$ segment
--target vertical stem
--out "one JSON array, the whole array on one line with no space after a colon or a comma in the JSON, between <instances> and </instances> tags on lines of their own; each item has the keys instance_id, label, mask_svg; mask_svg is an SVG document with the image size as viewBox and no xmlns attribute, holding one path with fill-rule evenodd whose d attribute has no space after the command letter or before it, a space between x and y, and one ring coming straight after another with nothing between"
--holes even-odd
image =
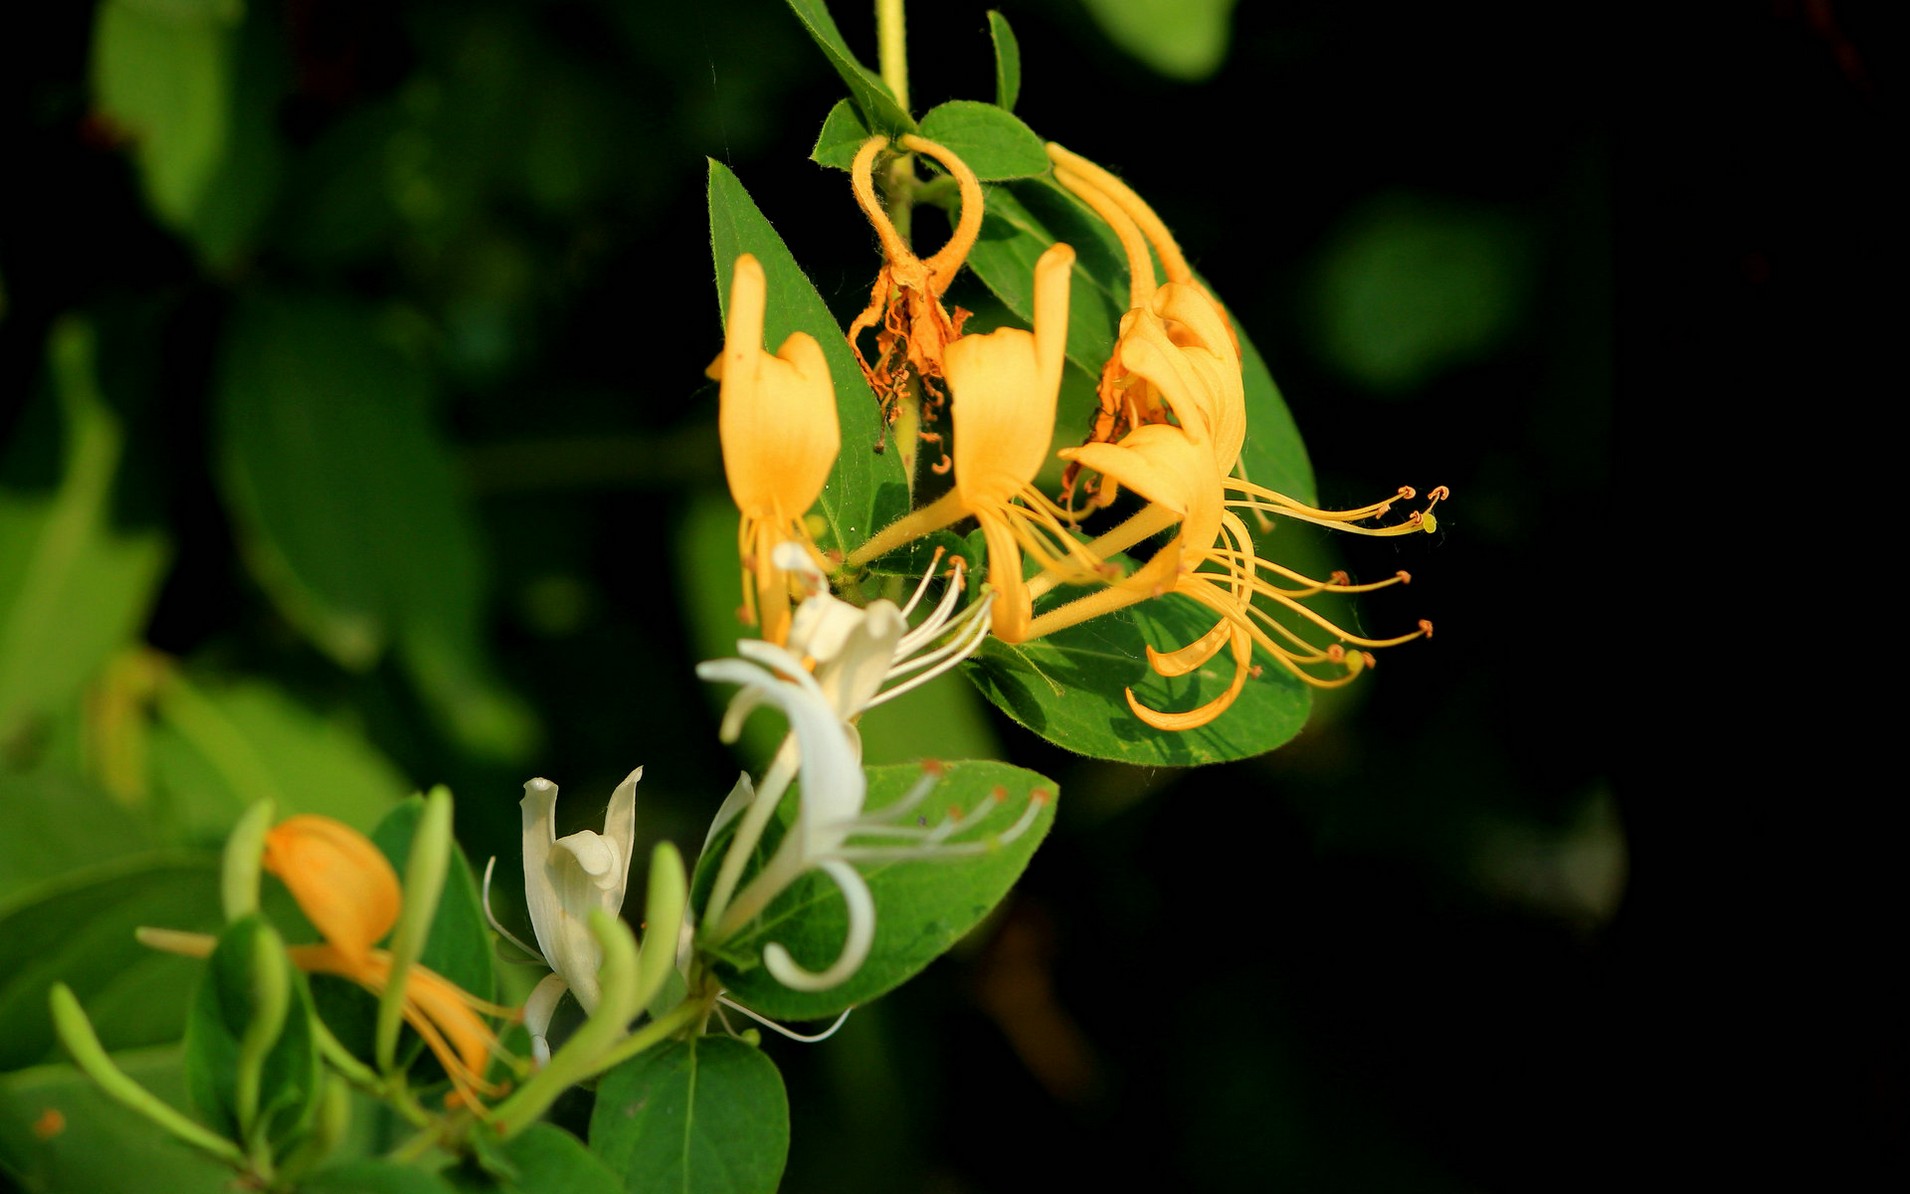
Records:
<instances>
[{"instance_id":1,"label":"vertical stem","mask_svg":"<svg viewBox=\"0 0 1910 1194\"><path fill-rule=\"evenodd\" d=\"M879 64L881 78L891 91L898 105L906 112L909 107L905 35L904 0L876 0L876 12Z\"/></svg>"},{"instance_id":2,"label":"vertical stem","mask_svg":"<svg viewBox=\"0 0 1910 1194\"><path fill-rule=\"evenodd\" d=\"M880 76L892 93L898 105L906 112L909 108L904 7L904 0L875 0ZM899 235L906 242L911 240L912 209L916 184L912 154L900 153L889 163L883 181L882 191L887 212Z\"/></svg>"}]
</instances>

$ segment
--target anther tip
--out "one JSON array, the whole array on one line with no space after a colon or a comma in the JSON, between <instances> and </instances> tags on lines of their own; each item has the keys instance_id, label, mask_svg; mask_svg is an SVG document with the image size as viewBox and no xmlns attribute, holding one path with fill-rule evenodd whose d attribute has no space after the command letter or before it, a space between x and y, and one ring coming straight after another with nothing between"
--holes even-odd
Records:
<instances>
[{"instance_id":1,"label":"anther tip","mask_svg":"<svg viewBox=\"0 0 1910 1194\"><path fill-rule=\"evenodd\" d=\"M1399 570L1395 575L1400 584L1410 584L1412 580L1411 572L1404 570Z\"/></svg>"},{"instance_id":2,"label":"anther tip","mask_svg":"<svg viewBox=\"0 0 1910 1194\"><path fill-rule=\"evenodd\" d=\"M1450 499L1451 492L1448 486L1441 485L1433 488L1428 494L1429 500L1435 502Z\"/></svg>"},{"instance_id":3,"label":"anther tip","mask_svg":"<svg viewBox=\"0 0 1910 1194\"><path fill-rule=\"evenodd\" d=\"M1052 798L1052 794L1046 789L1037 788L1031 791L1029 796L1030 802L1041 803L1048 803Z\"/></svg>"},{"instance_id":4,"label":"anther tip","mask_svg":"<svg viewBox=\"0 0 1910 1194\"><path fill-rule=\"evenodd\" d=\"M921 760L921 768L924 774L939 778L946 773L946 766L941 760L929 758Z\"/></svg>"},{"instance_id":5,"label":"anther tip","mask_svg":"<svg viewBox=\"0 0 1910 1194\"><path fill-rule=\"evenodd\" d=\"M997 803L1004 802L1007 798L1008 794L1005 786L997 785L990 793L991 799Z\"/></svg>"},{"instance_id":6,"label":"anther tip","mask_svg":"<svg viewBox=\"0 0 1910 1194\"><path fill-rule=\"evenodd\" d=\"M1419 631L1429 639L1433 636L1433 624L1430 620L1422 619L1418 622Z\"/></svg>"}]
</instances>

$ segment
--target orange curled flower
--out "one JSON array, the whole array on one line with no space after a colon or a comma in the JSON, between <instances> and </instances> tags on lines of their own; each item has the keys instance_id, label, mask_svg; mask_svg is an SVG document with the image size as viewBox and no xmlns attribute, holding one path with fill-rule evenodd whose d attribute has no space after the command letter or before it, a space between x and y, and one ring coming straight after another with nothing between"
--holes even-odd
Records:
<instances>
[{"instance_id":1,"label":"orange curled flower","mask_svg":"<svg viewBox=\"0 0 1910 1194\"><path fill-rule=\"evenodd\" d=\"M786 638L791 612L790 580L774 563L774 545L790 539L802 542L819 567L823 562L802 519L819 498L840 449L840 432L833 384L820 345L805 332L792 332L773 355L762 348L768 284L759 261L744 253L734 262L723 353L710 371L720 379L719 431L729 488L741 514L737 543L745 571L744 606L749 621L760 625L763 639L780 643Z\"/></svg>"},{"instance_id":2,"label":"orange curled flower","mask_svg":"<svg viewBox=\"0 0 1910 1194\"><path fill-rule=\"evenodd\" d=\"M1011 327L958 338L946 346L944 364L952 395L954 486L940 498L902 518L864 544L848 560L853 566L970 515L979 521L988 549L988 578L999 595L991 614L995 635L1012 643L1030 637L1032 597L1023 576L1024 555L1057 581L1086 580L1100 562L1067 532L1067 513L1034 486L1035 477L1048 456L1065 355L1068 298L1075 252L1065 244L1054 244L1044 252L1034 269L1035 315L1033 332Z\"/></svg>"},{"instance_id":3,"label":"orange curled flower","mask_svg":"<svg viewBox=\"0 0 1910 1194\"><path fill-rule=\"evenodd\" d=\"M300 908L325 939L322 943L289 947L288 956L302 971L343 977L379 996L390 983L392 954L375 946L395 925L402 901L398 879L388 860L369 839L340 821L317 815L297 815L272 828L267 834L262 865L283 881ZM503 1088L483 1078L499 1042L478 1011L505 1012L474 997L434 971L415 964L405 970L402 1015L434 1053L463 1101L475 1107L479 1096L496 1096Z\"/></svg>"},{"instance_id":4,"label":"orange curled flower","mask_svg":"<svg viewBox=\"0 0 1910 1194\"><path fill-rule=\"evenodd\" d=\"M878 236L885 257L866 308L850 324L847 336L890 425L896 421L912 382L919 386L923 441L939 444L941 435L931 430L947 400L943 350L959 337L968 312L958 307L950 314L941 299L961 268L978 235L984 210L980 181L958 155L936 143L915 135L905 135L895 144L931 158L947 169L959 187L960 213L950 239L925 261L917 256L902 237L876 197L873 182L873 162L891 142L880 134L863 143L851 167L852 187L857 200ZM859 342L863 332L876 330L876 352L873 362L864 354Z\"/></svg>"}]
</instances>

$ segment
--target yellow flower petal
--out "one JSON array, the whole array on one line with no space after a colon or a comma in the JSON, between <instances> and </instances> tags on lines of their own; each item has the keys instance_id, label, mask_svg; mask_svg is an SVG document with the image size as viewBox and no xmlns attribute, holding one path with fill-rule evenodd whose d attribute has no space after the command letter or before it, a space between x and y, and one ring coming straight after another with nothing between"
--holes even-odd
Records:
<instances>
[{"instance_id":1,"label":"yellow flower petal","mask_svg":"<svg viewBox=\"0 0 1910 1194\"><path fill-rule=\"evenodd\" d=\"M309 814L290 817L267 832L262 865L284 882L302 911L324 937L346 957L363 960L396 923L402 898L396 873L381 851L360 832L332 818Z\"/></svg>"}]
</instances>

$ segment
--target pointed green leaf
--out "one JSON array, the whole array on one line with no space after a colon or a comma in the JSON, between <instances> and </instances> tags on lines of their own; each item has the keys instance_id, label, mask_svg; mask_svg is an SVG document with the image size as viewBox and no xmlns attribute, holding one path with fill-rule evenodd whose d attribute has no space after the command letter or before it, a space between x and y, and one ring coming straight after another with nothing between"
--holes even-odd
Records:
<instances>
[{"instance_id":1,"label":"pointed green leaf","mask_svg":"<svg viewBox=\"0 0 1910 1194\"><path fill-rule=\"evenodd\" d=\"M841 451L817 507L827 526L818 544L846 553L903 512L906 506L906 487L897 453L875 450L887 439L879 408L840 327L779 236L731 170L712 159L709 176L709 215L720 310L726 313L734 261L740 253L752 253L764 267L768 288L765 321L766 350L774 351L791 332L804 331L817 339L828 361L835 390L840 424Z\"/></svg>"},{"instance_id":2,"label":"pointed green leaf","mask_svg":"<svg viewBox=\"0 0 1910 1194\"><path fill-rule=\"evenodd\" d=\"M451 849L449 867L428 938L418 961L480 999L490 999L495 989L495 953L484 915L478 883L461 849ZM393 808L370 836L401 876L404 872L424 803L422 797L412 796Z\"/></svg>"},{"instance_id":3,"label":"pointed green leaf","mask_svg":"<svg viewBox=\"0 0 1910 1194\"><path fill-rule=\"evenodd\" d=\"M941 104L927 113L921 123L920 135L955 152L984 182L1044 175L1051 169L1043 141L1033 130L1002 107L977 101L955 100Z\"/></svg>"},{"instance_id":4,"label":"pointed green leaf","mask_svg":"<svg viewBox=\"0 0 1910 1194\"><path fill-rule=\"evenodd\" d=\"M831 108L810 155L811 159L821 165L845 170L849 170L857 153L872 134L867 124L853 104L846 100L840 100Z\"/></svg>"},{"instance_id":5,"label":"pointed green leaf","mask_svg":"<svg viewBox=\"0 0 1910 1194\"><path fill-rule=\"evenodd\" d=\"M915 122L901 107L880 77L863 66L846 44L823 0L786 0L788 7L849 88L852 98L870 126L896 135L916 130Z\"/></svg>"},{"instance_id":6,"label":"pointed green leaf","mask_svg":"<svg viewBox=\"0 0 1910 1194\"><path fill-rule=\"evenodd\" d=\"M26 415L46 431L42 435L23 428L0 463L0 745L7 744L27 718L49 712L70 699L141 627L155 595L168 553L162 540L152 533L128 534L112 527L113 494L124 450L124 427L101 393L96 374L97 337L91 324L68 318L55 326L48 345L48 383ZM57 483L50 491L31 488L25 477L41 470L49 454L59 461Z\"/></svg>"},{"instance_id":7,"label":"pointed green leaf","mask_svg":"<svg viewBox=\"0 0 1910 1194\"><path fill-rule=\"evenodd\" d=\"M666 1190L697 1194L774 1194L786 1161L789 1133L787 1100L779 1070L760 1050L728 1037L705 1036L656 1047L612 1069L600 1081L589 1129L590 1148L615 1172L623 1175L623 1188L632 1192Z\"/></svg>"},{"instance_id":8,"label":"pointed green leaf","mask_svg":"<svg viewBox=\"0 0 1910 1194\"><path fill-rule=\"evenodd\" d=\"M189 224L219 167L227 145L235 28L242 9L238 4L158 4L127 0L106 0L95 20L91 70L95 100L103 115L132 139L148 199L163 221L178 229Z\"/></svg>"},{"instance_id":9,"label":"pointed green leaf","mask_svg":"<svg viewBox=\"0 0 1910 1194\"><path fill-rule=\"evenodd\" d=\"M1224 60L1231 36L1231 16L1236 0L1084 0L1085 7L1111 40L1136 59L1164 76L1192 82L1210 77Z\"/></svg>"},{"instance_id":10,"label":"pointed green leaf","mask_svg":"<svg viewBox=\"0 0 1910 1194\"><path fill-rule=\"evenodd\" d=\"M961 827L948 842L983 845L1008 831L1034 802L1035 818L1017 838L977 853L897 861L858 863L877 908L874 942L867 960L844 984L819 992L797 992L780 985L759 962L763 948L772 943L781 943L805 969L822 970L839 955L847 928L846 908L833 879L812 870L772 903L758 923L723 945L722 981L734 999L771 1018L801 1021L827 1018L893 989L950 948L995 907L1019 877L1052 823L1056 785L1038 774L993 761L951 762L917 815L937 824L953 809L962 809ZM870 767L866 808L872 812L900 801L924 774L920 766ZM713 881L728 839L720 834L698 863L698 899ZM784 829L793 821L798 794L792 793L777 814ZM779 837L772 829L759 849L756 866L770 856Z\"/></svg>"},{"instance_id":11,"label":"pointed green leaf","mask_svg":"<svg viewBox=\"0 0 1910 1194\"><path fill-rule=\"evenodd\" d=\"M998 11L990 10L987 15L995 54L996 78L996 103L1001 108L1012 112L1018 99L1021 80L1021 67L1018 41L1005 16Z\"/></svg>"}]
</instances>

